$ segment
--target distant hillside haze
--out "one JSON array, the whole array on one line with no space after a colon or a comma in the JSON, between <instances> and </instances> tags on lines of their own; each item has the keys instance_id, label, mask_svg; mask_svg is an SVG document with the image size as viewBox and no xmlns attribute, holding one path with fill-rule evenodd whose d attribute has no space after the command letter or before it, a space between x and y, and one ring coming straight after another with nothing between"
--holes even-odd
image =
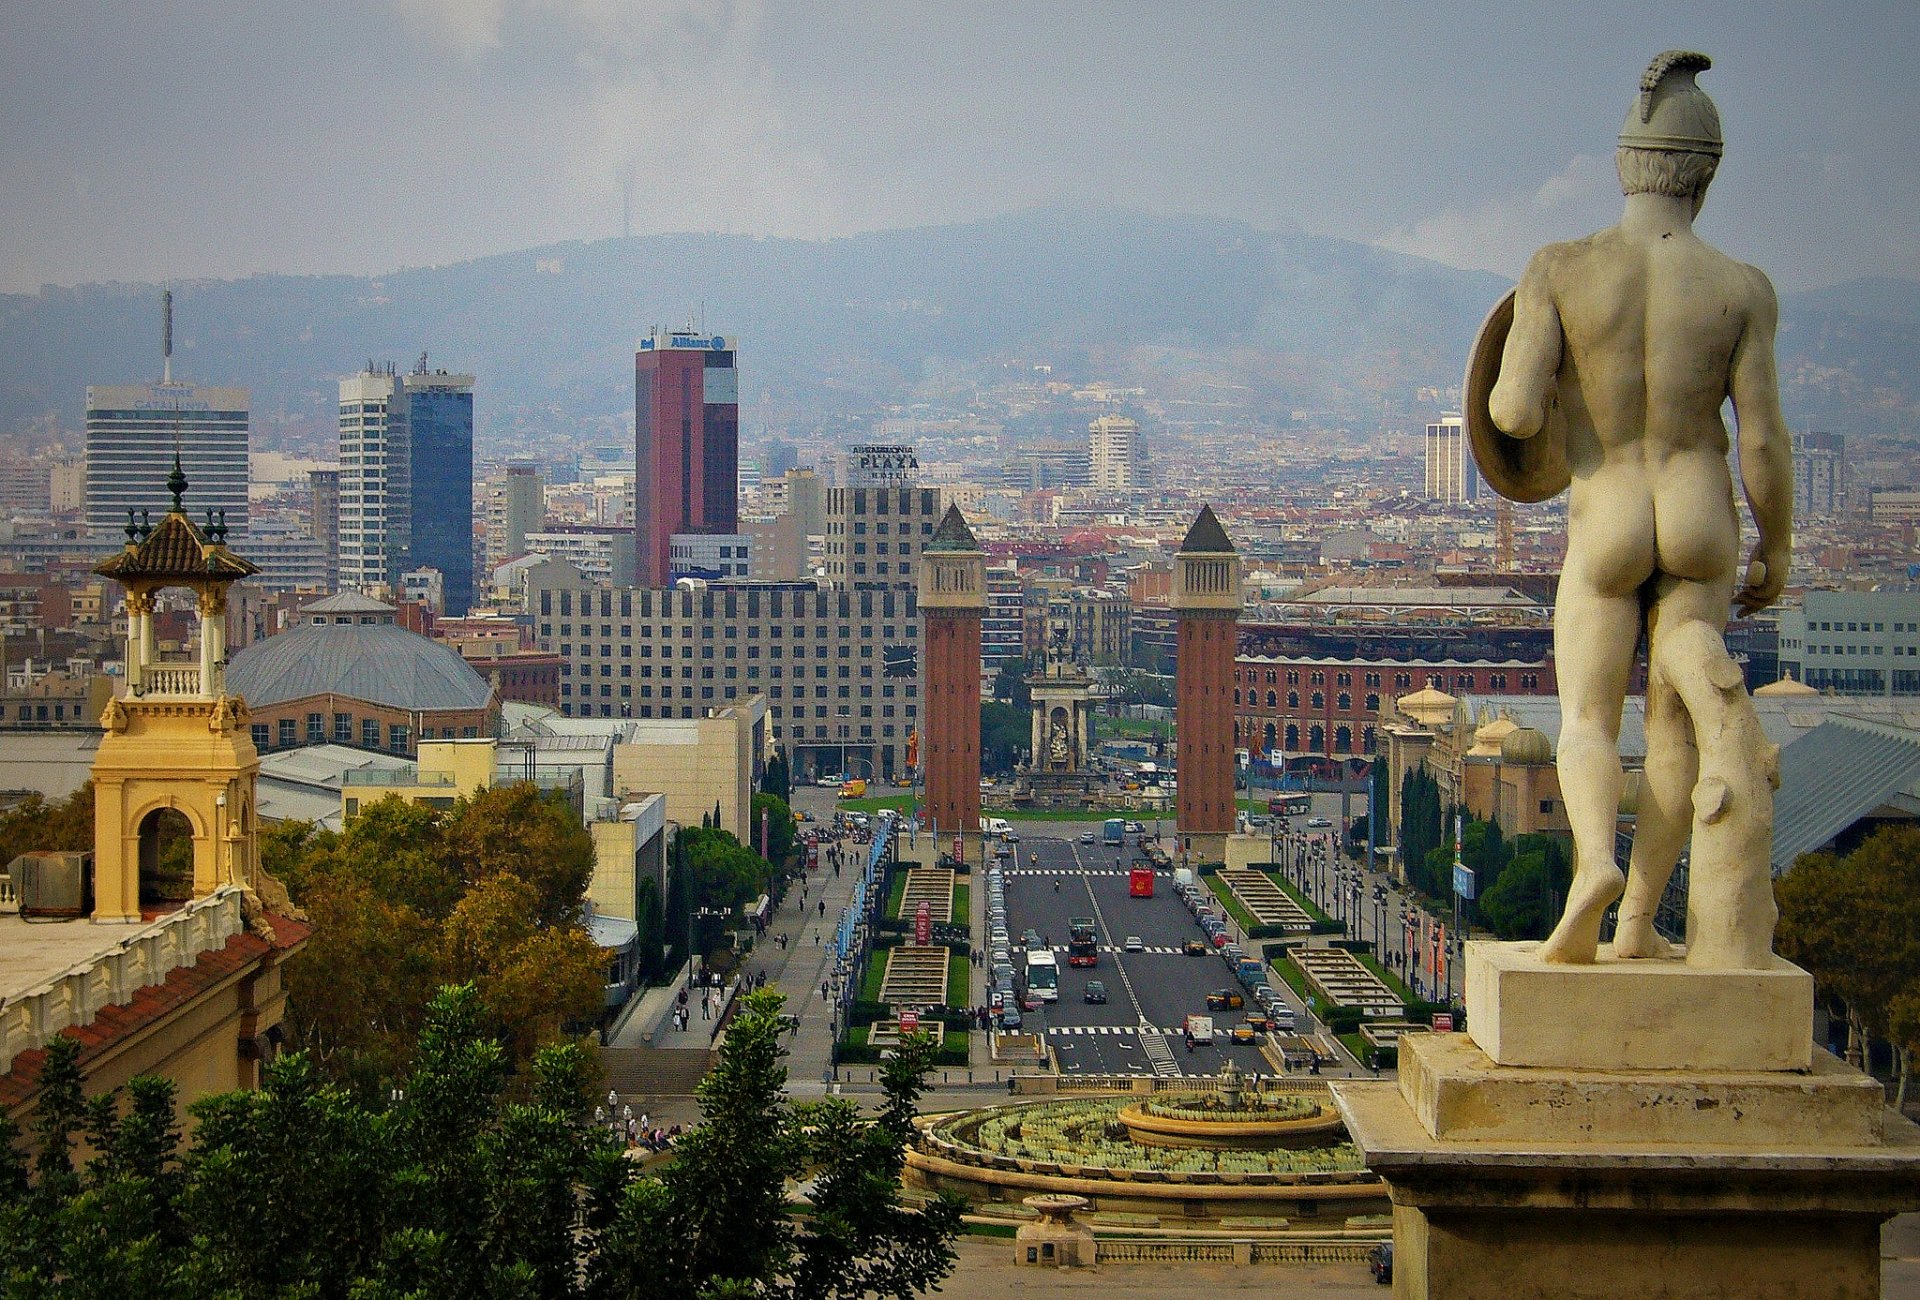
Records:
<instances>
[{"instance_id":1,"label":"distant hillside haze","mask_svg":"<svg viewBox=\"0 0 1920 1300\"><path fill-rule=\"evenodd\" d=\"M1122 211L1036 211L964 224L890 231L819 242L712 234L663 235L567 244L373 276L264 276L176 284L176 377L251 387L257 427L331 424L338 378L374 359L409 365L423 348L437 365L475 372L482 442L535 432L612 433L631 415L634 340L652 326L675 327L703 309L707 328L739 338L743 406L783 411L799 424L923 396L950 406L972 385L1045 363L1055 379L1143 385L1208 419L1209 394L1232 393L1230 420L1281 423L1299 409L1373 428L1384 410L1410 409L1420 388L1457 386L1472 333L1507 281L1331 237L1269 233L1226 219L1157 217ZM1780 373L1793 426L1866 433L1920 430L1920 284L1879 279L1792 295L1783 304ZM86 385L156 379L159 371L159 286L111 283L0 296L0 432L50 416L68 428L80 424Z\"/></svg>"}]
</instances>

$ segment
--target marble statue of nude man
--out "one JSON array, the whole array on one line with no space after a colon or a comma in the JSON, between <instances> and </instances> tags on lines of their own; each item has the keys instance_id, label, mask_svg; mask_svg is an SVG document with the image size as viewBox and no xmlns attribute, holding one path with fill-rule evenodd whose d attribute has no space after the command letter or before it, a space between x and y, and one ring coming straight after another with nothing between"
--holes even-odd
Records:
<instances>
[{"instance_id":1,"label":"marble statue of nude man","mask_svg":"<svg viewBox=\"0 0 1920 1300\"><path fill-rule=\"evenodd\" d=\"M1653 914L1689 833L1700 761L1691 720L1658 653L1664 636L1696 619L1722 637L1730 604L1752 613L1776 601L1788 573L1791 547L1790 443L1779 408L1774 358L1777 300L1766 275L1713 249L1692 230L1722 151L1717 111L1692 78L1710 64L1704 56L1675 52L1654 60L1621 138L1617 161L1625 202L1620 224L1580 240L1544 247L1534 255L1518 287L1498 378L1486 403L1493 424L1511 439L1531 439L1550 426L1563 439L1570 490L1567 551L1555 609L1555 653L1562 712L1557 768L1575 846L1575 873L1565 913L1540 954L1549 962L1593 962L1605 910L1620 899L1614 954L1624 957L1665 957L1669 946L1652 929ZM1645 771L1629 872L1623 877L1614 860L1615 823L1624 783L1617 736L1642 628L1653 651L1647 689ZM1759 536L1744 571L1722 405L1730 397L1736 416L1739 473Z\"/></svg>"}]
</instances>

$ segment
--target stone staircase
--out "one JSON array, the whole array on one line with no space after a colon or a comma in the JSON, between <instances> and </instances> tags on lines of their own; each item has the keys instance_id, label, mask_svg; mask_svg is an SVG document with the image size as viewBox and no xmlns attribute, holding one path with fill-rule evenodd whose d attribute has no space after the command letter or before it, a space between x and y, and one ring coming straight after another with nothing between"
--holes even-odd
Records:
<instances>
[{"instance_id":1,"label":"stone staircase","mask_svg":"<svg viewBox=\"0 0 1920 1300\"><path fill-rule=\"evenodd\" d=\"M606 1073L608 1086L624 1099L636 1100L660 1097L690 1097L709 1069L711 1054L707 1049L677 1048L605 1048L600 1055Z\"/></svg>"}]
</instances>

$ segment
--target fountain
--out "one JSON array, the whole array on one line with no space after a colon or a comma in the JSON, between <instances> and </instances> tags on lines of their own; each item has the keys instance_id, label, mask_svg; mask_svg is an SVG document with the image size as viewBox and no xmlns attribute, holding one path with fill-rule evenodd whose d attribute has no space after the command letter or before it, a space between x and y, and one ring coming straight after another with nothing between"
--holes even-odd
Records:
<instances>
[{"instance_id":1,"label":"fountain","mask_svg":"<svg viewBox=\"0 0 1920 1300\"><path fill-rule=\"evenodd\" d=\"M1139 1095L1129 1092L1093 1093L923 1118L908 1157L907 1180L924 1188L956 1191L974 1203L1011 1202L1039 1193L1085 1197L1104 1218L1169 1215L1176 1223L1228 1219L1271 1226L1288 1222L1327 1224L1386 1212L1385 1187L1363 1167L1323 1086L1250 1080L1230 1070L1217 1086Z\"/></svg>"}]
</instances>

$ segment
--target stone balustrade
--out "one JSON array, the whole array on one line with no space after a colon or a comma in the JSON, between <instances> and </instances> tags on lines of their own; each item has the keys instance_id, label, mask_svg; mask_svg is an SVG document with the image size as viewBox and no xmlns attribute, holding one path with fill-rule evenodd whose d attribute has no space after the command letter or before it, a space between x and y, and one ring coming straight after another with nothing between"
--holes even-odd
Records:
<instances>
[{"instance_id":1,"label":"stone balustrade","mask_svg":"<svg viewBox=\"0 0 1920 1300\"><path fill-rule=\"evenodd\" d=\"M204 698L209 692L205 690L200 666L196 663L188 664L147 664L140 669L140 692L143 697L171 697Z\"/></svg>"},{"instance_id":2,"label":"stone balustrade","mask_svg":"<svg viewBox=\"0 0 1920 1300\"><path fill-rule=\"evenodd\" d=\"M67 1027L87 1025L107 1006L128 1004L140 989L164 981L170 971L196 963L201 954L224 947L230 938L245 931L240 889L228 885L206 897L189 903L103 949L99 954L0 1002L0 1072L7 1071L18 1054L41 1047Z\"/></svg>"}]
</instances>

